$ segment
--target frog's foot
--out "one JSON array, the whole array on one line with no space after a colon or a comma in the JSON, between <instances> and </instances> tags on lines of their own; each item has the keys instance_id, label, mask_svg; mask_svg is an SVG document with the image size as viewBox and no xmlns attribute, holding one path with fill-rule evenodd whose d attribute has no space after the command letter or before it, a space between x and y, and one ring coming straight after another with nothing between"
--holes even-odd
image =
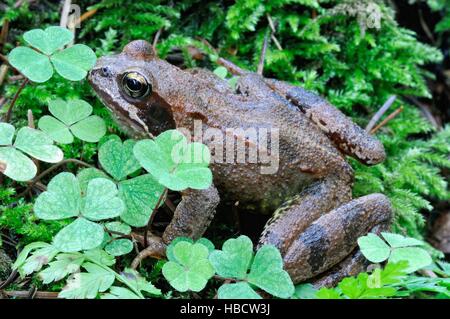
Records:
<instances>
[{"instance_id":1,"label":"frog's foot","mask_svg":"<svg viewBox=\"0 0 450 319\"><path fill-rule=\"evenodd\" d=\"M132 262L131 267L133 269L137 269L143 260L150 257L157 259L163 259L166 255L166 250L167 246L166 246L161 238L156 236L147 236L148 246L140 252L139 253Z\"/></svg>"},{"instance_id":2,"label":"frog's foot","mask_svg":"<svg viewBox=\"0 0 450 319\"><path fill-rule=\"evenodd\" d=\"M357 239L378 227L384 227L390 222L391 214L391 206L387 197L381 194L372 194L351 201L323 215L316 220L303 231L294 233L289 236L293 240L283 244L282 252L285 270L289 273L294 282L298 283L315 277L332 268L354 251L357 245ZM292 229L285 223L285 232L292 233ZM262 239L262 244L271 244L267 237ZM351 259L346 267L350 269L354 265Z\"/></svg>"}]
</instances>

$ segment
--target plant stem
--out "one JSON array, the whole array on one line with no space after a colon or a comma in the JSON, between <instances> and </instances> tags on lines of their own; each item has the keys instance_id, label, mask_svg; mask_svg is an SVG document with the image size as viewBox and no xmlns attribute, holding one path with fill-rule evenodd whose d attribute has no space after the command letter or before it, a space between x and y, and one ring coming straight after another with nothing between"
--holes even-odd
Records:
<instances>
[{"instance_id":1,"label":"plant stem","mask_svg":"<svg viewBox=\"0 0 450 319\"><path fill-rule=\"evenodd\" d=\"M25 191L18 195L18 197L22 197L23 196L41 179L61 166L68 163L73 163L87 167L93 168L93 166L82 161L75 159L66 159L52 166L40 174L36 177L30 182L29 183L27 188Z\"/></svg>"},{"instance_id":2,"label":"plant stem","mask_svg":"<svg viewBox=\"0 0 450 319\"><path fill-rule=\"evenodd\" d=\"M29 82L28 78L25 78L21 85L14 96L12 101L9 107L5 117L5 122L9 122L11 120L12 110L20 94L24 88L27 83Z\"/></svg>"},{"instance_id":3,"label":"plant stem","mask_svg":"<svg viewBox=\"0 0 450 319\"><path fill-rule=\"evenodd\" d=\"M148 241L147 237L154 219L156 212L162 202L168 191L167 187L166 189L165 187L159 198L153 210L146 227L144 233L144 246L147 247L148 245Z\"/></svg>"}]
</instances>

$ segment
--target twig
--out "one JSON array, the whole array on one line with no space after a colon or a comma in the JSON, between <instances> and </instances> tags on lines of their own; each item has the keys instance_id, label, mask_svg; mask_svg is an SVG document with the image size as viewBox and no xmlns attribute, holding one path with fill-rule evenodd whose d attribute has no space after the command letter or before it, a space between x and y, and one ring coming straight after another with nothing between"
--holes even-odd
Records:
<instances>
[{"instance_id":1,"label":"twig","mask_svg":"<svg viewBox=\"0 0 450 319\"><path fill-rule=\"evenodd\" d=\"M57 299L58 297L58 292L37 291L35 291L32 297L38 299ZM30 291L3 291L4 294L10 297L23 298L30 298Z\"/></svg>"},{"instance_id":2,"label":"twig","mask_svg":"<svg viewBox=\"0 0 450 319\"><path fill-rule=\"evenodd\" d=\"M28 109L27 114L28 125L29 127L34 129L35 127L34 121L34 117L31 109Z\"/></svg>"},{"instance_id":3,"label":"twig","mask_svg":"<svg viewBox=\"0 0 450 319\"><path fill-rule=\"evenodd\" d=\"M61 14L60 25L61 27L66 28L68 25L68 19L70 11L71 4L71 0L65 0L63 6Z\"/></svg>"},{"instance_id":4,"label":"twig","mask_svg":"<svg viewBox=\"0 0 450 319\"><path fill-rule=\"evenodd\" d=\"M98 10L99 9L93 9L84 13L80 16L79 20L74 22L75 25L79 25L82 22L86 20L95 14Z\"/></svg>"},{"instance_id":5,"label":"twig","mask_svg":"<svg viewBox=\"0 0 450 319\"><path fill-rule=\"evenodd\" d=\"M17 270L13 270L9 276L6 280L0 283L0 290L5 288L11 283L14 281L18 273L18 271Z\"/></svg>"},{"instance_id":6,"label":"twig","mask_svg":"<svg viewBox=\"0 0 450 319\"><path fill-rule=\"evenodd\" d=\"M419 9L418 12L419 16L419 20L422 28L429 39L435 46L436 42L431 31L430 30L424 19L423 14L421 9Z\"/></svg>"},{"instance_id":7,"label":"twig","mask_svg":"<svg viewBox=\"0 0 450 319\"><path fill-rule=\"evenodd\" d=\"M20 94L24 88L27 83L30 81L26 77L17 91L10 105L6 114L5 121L5 122L9 122L11 120L12 110Z\"/></svg>"},{"instance_id":8,"label":"twig","mask_svg":"<svg viewBox=\"0 0 450 319\"><path fill-rule=\"evenodd\" d=\"M414 104L419 107L423 114L432 125L437 129L441 129L441 127L431 112L428 105L426 105L417 100L416 98L412 97L407 97L408 100Z\"/></svg>"},{"instance_id":9,"label":"twig","mask_svg":"<svg viewBox=\"0 0 450 319\"><path fill-rule=\"evenodd\" d=\"M4 47L3 46L7 41L7 39L9 31L9 21L8 19L4 19L2 27L0 34L0 48Z\"/></svg>"},{"instance_id":10,"label":"twig","mask_svg":"<svg viewBox=\"0 0 450 319\"><path fill-rule=\"evenodd\" d=\"M6 77L9 67L7 64L2 64L0 68L0 86L2 85Z\"/></svg>"},{"instance_id":11,"label":"twig","mask_svg":"<svg viewBox=\"0 0 450 319\"><path fill-rule=\"evenodd\" d=\"M275 35L276 31L276 28L274 23L270 15L267 15L267 19L272 32L271 34L271 38L278 50L283 50L282 46L281 45Z\"/></svg>"},{"instance_id":12,"label":"twig","mask_svg":"<svg viewBox=\"0 0 450 319\"><path fill-rule=\"evenodd\" d=\"M104 226L104 230L110 234L120 236L120 238L134 239L133 238L133 236L131 235L119 232L108 229L105 227Z\"/></svg>"},{"instance_id":13,"label":"twig","mask_svg":"<svg viewBox=\"0 0 450 319\"><path fill-rule=\"evenodd\" d=\"M365 129L368 132L370 132L379 120L384 114L391 106L394 102L396 100L396 96L395 95L391 95L383 105L375 114L369 122Z\"/></svg>"},{"instance_id":14,"label":"twig","mask_svg":"<svg viewBox=\"0 0 450 319\"><path fill-rule=\"evenodd\" d=\"M266 54L270 39L269 40L271 33L273 32L268 29L265 35L263 44L259 61L257 69L257 74L263 75L261 74L263 74L265 59Z\"/></svg>"},{"instance_id":15,"label":"twig","mask_svg":"<svg viewBox=\"0 0 450 319\"><path fill-rule=\"evenodd\" d=\"M148 237L147 237L156 214L156 212L162 202L168 191L168 190L169 189L165 188L159 198L152 212L146 227L144 233L144 246L147 247L148 247Z\"/></svg>"},{"instance_id":16,"label":"twig","mask_svg":"<svg viewBox=\"0 0 450 319\"><path fill-rule=\"evenodd\" d=\"M400 113L403 111L403 106L401 106L385 118L383 121L370 131L370 134L375 134L381 127L385 126L388 122L394 118Z\"/></svg>"},{"instance_id":17,"label":"twig","mask_svg":"<svg viewBox=\"0 0 450 319\"><path fill-rule=\"evenodd\" d=\"M163 29L164 28L160 28L155 35L154 39L153 40L152 46L156 54L156 51L157 53L156 46L158 42Z\"/></svg>"}]
</instances>

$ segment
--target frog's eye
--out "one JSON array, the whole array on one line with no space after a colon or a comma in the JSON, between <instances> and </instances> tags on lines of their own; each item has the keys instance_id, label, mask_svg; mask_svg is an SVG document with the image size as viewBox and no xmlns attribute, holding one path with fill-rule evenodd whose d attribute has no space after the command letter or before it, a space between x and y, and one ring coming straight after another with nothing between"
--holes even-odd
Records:
<instances>
[{"instance_id":1,"label":"frog's eye","mask_svg":"<svg viewBox=\"0 0 450 319\"><path fill-rule=\"evenodd\" d=\"M128 72L123 75L122 81L122 85L124 92L128 95L133 98L141 98L149 94L152 88L151 85L144 76L137 72Z\"/></svg>"}]
</instances>

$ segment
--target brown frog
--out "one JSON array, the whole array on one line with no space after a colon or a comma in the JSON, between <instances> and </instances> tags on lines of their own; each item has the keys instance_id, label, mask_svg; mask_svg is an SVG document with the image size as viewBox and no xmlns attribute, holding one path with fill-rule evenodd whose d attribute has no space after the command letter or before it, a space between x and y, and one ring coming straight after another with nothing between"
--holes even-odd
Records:
<instances>
[{"instance_id":1,"label":"brown frog","mask_svg":"<svg viewBox=\"0 0 450 319\"><path fill-rule=\"evenodd\" d=\"M235 91L227 83L205 69L182 70L157 57L149 43L140 40L131 42L117 55L100 58L88 78L98 95L117 118L134 136L150 133L156 135L168 129L181 128L193 130L195 121L201 121L202 132L212 129L226 134L227 128L241 128L241 133L234 131L233 139L244 141L247 146L259 142L245 134L249 128L276 130L278 134L269 138L267 153L278 150L278 163L275 172L262 174L263 163L244 163L212 162L213 186L204 190L188 189L182 193L182 199L162 237L165 245L178 236L200 238L210 224L219 201L233 203L262 212L270 211L273 215L261 235L259 245L272 244L279 248L284 260L284 267L296 283L311 279L319 285L331 285L343 276L352 275L364 269L364 258L357 248L357 238L371 232L386 230L390 222L391 208L389 200L383 194L373 194L352 200L353 170L346 160L346 154L370 166L384 161L385 155L383 145L322 98L301 88L281 81L265 78L258 74L242 71ZM206 138L203 142L214 149L218 141Z\"/></svg>"}]
</instances>

